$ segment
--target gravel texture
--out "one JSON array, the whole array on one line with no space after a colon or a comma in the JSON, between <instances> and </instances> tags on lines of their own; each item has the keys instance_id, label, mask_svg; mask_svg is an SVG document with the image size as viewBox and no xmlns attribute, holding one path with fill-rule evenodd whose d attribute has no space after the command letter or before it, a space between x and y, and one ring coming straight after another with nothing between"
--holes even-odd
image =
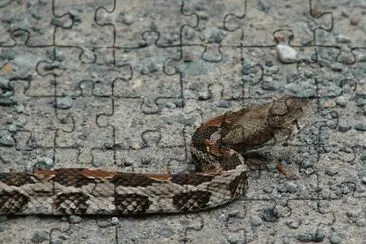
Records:
<instances>
[{"instance_id":1,"label":"gravel texture","mask_svg":"<svg viewBox=\"0 0 366 244\"><path fill-rule=\"evenodd\" d=\"M241 199L221 208L193 214L148 216L137 218L125 218L121 216L77 216L53 217L31 216L12 217L0 216L0 243L267 243L296 243L301 242L342 243L364 243L366 223L366 51L366 3L362 1L309 1L269 1L177 1L115 1L56 1L46 0L16 1L0 1L0 172L32 170L33 168L92 167L124 171L147 172L177 172L194 169L189 162L189 139L196 127L208 118L249 105L262 103L284 94L316 98L316 114L309 119L309 126L285 144L263 149L267 156L270 170L251 174L249 190ZM274 169L279 160L294 173L297 179L287 180Z\"/></svg>"}]
</instances>

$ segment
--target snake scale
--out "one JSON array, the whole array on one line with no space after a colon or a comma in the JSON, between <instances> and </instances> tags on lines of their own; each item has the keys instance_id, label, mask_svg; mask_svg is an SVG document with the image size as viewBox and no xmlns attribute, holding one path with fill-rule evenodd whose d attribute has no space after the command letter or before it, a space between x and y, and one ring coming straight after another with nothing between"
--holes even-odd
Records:
<instances>
[{"instance_id":1,"label":"snake scale","mask_svg":"<svg viewBox=\"0 0 366 244\"><path fill-rule=\"evenodd\" d=\"M295 133L300 127L300 121L305 118L310 110L310 99L290 96L284 96L272 102L242 109L236 112L229 112L203 123L192 135L191 150L193 162L199 170L193 173L163 174L149 174L108 171L98 169L68 168L63 168L51 170L36 170L32 172L6 172L0 173L0 215L72 215L104 214L117 215L138 215L152 213L173 213L197 211L220 206L233 200L246 193L248 182L248 173L251 168L251 161L246 159L245 151L285 138Z\"/></svg>"}]
</instances>

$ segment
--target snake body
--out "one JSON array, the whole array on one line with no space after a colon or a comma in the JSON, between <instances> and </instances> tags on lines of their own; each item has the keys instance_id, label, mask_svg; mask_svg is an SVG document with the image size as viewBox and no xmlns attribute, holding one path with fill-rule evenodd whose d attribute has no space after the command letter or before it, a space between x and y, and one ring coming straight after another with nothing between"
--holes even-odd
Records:
<instances>
[{"instance_id":1,"label":"snake body","mask_svg":"<svg viewBox=\"0 0 366 244\"><path fill-rule=\"evenodd\" d=\"M219 206L229 202L246 193L248 182L248 173L251 167L250 161L245 158L245 151L288 137L299 127L299 122L307 113L310 106L309 99L288 96L284 96L272 102L243 109L236 112L229 112L203 123L192 135L191 150L193 162L198 167L198 172L190 173L166 174L149 174L108 171L99 169L65 168L50 170L37 170L33 172L6 172L0 173L0 215L28 215L32 214L49 215L67 215L74 214L78 215L97 214L124 215L138 215L152 213L170 213L198 211Z\"/></svg>"}]
</instances>

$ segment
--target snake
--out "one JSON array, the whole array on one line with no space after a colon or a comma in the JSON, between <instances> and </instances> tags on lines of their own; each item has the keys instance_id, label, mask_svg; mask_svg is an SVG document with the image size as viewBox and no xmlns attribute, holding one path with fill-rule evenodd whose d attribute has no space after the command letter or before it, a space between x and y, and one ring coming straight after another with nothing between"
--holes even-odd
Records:
<instances>
[{"instance_id":1,"label":"snake","mask_svg":"<svg viewBox=\"0 0 366 244\"><path fill-rule=\"evenodd\" d=\"M192 135L190 147L191 151L192 161L197 170L193 172L167 173L155 174L112 171L95 168L75 168L37 169L30 172L13 171L9 172L0 172L0 215L126 215L137 215L167 213L185 213L209 209L224 205L244 195L248 188L249 174L255 164L253 160L246 156L246 152L282 141L299 131L311 108L310 98L306 98L286 95L267 103L242 108L234 112L228 112L202 123Z\"/></svg>"}]
</instances>

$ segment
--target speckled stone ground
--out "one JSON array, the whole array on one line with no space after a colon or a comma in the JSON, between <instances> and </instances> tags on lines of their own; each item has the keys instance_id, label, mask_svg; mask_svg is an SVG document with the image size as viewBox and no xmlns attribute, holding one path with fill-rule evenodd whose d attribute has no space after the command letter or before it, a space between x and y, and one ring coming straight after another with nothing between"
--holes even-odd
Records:
<instances>
[{"instance_id":1,"label":"speckled stone ground","mask_svg":"<svg viewBox=\"0 0 366 244\"><path fill-rule=\"evenodd\" d=\"M31 170L36 167L48 168L71 167L96 167L124 171L147 172L175 172L190 168L189 142L191 134L200 123L213 116L248 105L262 103L284 94L318 97L314 107L317 112L308 127L285 145L277 145L264 150L285 163L297 176L297 180L288 180L274 170L252 173L248 192L241 199L221 208L199 213L175 215L158 215L135 218L117 216L91 217L80 216L56 217L27 216L19 217L0 216L0 243L256 243L287 243L310 242L337 243L366 243L366 37L366 2L358 0L346 1L301 0L285 1L253 0L209 1L56 1L19 1L1 0L0 5L0 172Z\"/></svg>"}]
</instances>

